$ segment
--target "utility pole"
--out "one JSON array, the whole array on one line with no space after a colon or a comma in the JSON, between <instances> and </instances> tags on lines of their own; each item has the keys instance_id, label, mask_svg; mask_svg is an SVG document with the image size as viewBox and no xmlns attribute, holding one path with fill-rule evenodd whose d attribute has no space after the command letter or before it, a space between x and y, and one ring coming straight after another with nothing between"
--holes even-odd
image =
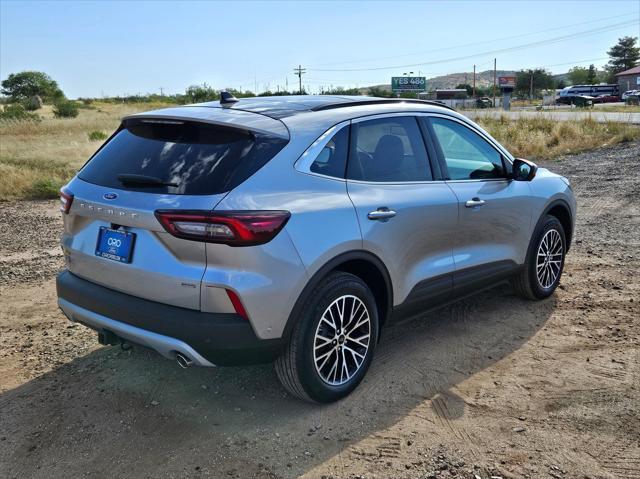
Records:
<instances>
[{"instance_id":1,"label":"utility pole","mask_svg":"<svg viewBox=\"0 0 640 479\"><path fill-rule=\"evenodd\" d=\"M495 108L496 104L496 86L497 66L497 61L495 57L494 59L494 69L493 88L493 105Z\"/></svg>"},{"instance_id":2,"label":"utility pole","mask_svg":"<svg viewBox=\"0 0 640 479\"><path fill-rule=\"evenodd\" d=\"M476 94L476 66L474 63L473 68L473 98L475 98Z\"/></svg>"},{"instance_id":3,"label":"utility pole","mask_svg":"<svg viewBox=\"0 0 640 479\"><path fill-rule=\"evenodd\" d=\"M530 102L532 101L533 93L534 72L533 70L530 70L530 93L529 91Z\"/></svg>"},{"instance_id":4,"label":"utility pole","mask_svg":"<svg viewBox=\"0 0 640 479\"><path fill-rule=\"evenodd\" d=\"M163 87L158 88L160 89L160 96L162 97L164 96L163 91Z\"/></svg>"},{"instance_id":5,"label":"utility pole","mask_svg":"<svg viewBox=\"0 0 640 479\"><path fill-rule=\"evenodd\" d=\"M306 73L306 69L303 69L300 64L299 67L294 69L294 73L299 77L299 94L302 94L302 75Z\"/></svg>"}]
</instances>

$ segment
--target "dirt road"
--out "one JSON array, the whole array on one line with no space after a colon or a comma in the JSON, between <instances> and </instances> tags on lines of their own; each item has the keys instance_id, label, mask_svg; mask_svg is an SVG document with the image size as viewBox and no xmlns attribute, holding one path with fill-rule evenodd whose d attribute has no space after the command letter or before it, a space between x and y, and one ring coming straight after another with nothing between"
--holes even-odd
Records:
<instances>
[{"instance_id":1,"label":"dirt road","mask_svg":"<svg viewBox=\"0 0 640 479\"><path fill-rule=\"evenodd\" d=\"M313 406L292 399L281 389L271 366L182 370L174 363L139 349L127 351L99 346L90 330L70 324L56 308L53 277L62 262L57 243L59 224L55 202L3 203L0 210L0 477L88 477L357 478L516 477L547 478L640 478L640 207L640 177L638 170L640 142L564 158L548 166L572 179L580 207L577 229L560 290L545 302L529 302L516 298L507 285L386 330L368 377L352 396L334 405Z\"/></svg>"}]
</instances>

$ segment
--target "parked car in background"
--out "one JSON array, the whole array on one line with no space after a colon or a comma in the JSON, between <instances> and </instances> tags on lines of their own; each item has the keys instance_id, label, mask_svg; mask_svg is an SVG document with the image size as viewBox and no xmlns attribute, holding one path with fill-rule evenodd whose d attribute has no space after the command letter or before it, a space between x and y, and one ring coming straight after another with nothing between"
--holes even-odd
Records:
<instances>
[{"instance_id":1,"label":"parked car in background","mask_svg":"<svg viewBox=\"0 0 640 479\"><path fill-rule=\"evenodd\" d=\"M222 101L176 107L130 115L60 193L64 227L61 241L67 268L56 278L59 306L69 319L97 330L101 344L133 343L148 347L186 367L245 364L275 361L277 375L290 394L314 402L331 402L346 396L360 383L371 364L383 325L509 279L517 293L534 301L551 296L559 284L574 228L576 204L568 179L512 155L476 123L447 107L429 101L340 96L284 96L239 99L224 94Z\"/></svg>"},{"instance_id":2,"label":"parked car in background","mask_svg":"<svg viewBox=\"0 0 640 479\"><path fill-rule=\"evenodd\" d=\"M599 96L593 98L593 103L605 103L618 102L620 101L620 97L615 95L597 95Z\"/></svg>"},{"instance_id":3,"label":"parked car in background","mask_svg":"<svg viewBox=\"0 0 640 479\"><path fill-rule=\"evenodd\" d=\"M640 90L628 90L623 93L621 97L622 101L626 101L629 96L637 95L640 94Z\"/></svg>"},{"instance_id":4,"label":"parked car in background","mask_svg":"<svg viewBox=\"0 0 640 479\"><path fill-rule=\"evenodd\" d=\"M629 105L639 105L640 103L640 91L637 91L636 93L628 95L626 99L626 104Z\"/></svg>"},{"instance_id":5,"label":"parked car in background","mask_svg":"<svg viewBox=\"0 0 640 479\"><path fill-rule=\"evenodd\" d=\"M487 97L481 97L476 99L476 107L481 109L494 107L493 106L493 102L491 98Z\"/></svg>"},{"instance_id":6,"label":"parked car in background","mask_svg":"<svg viewBox=\"0 0 640 479\"><path fill-rule=\"evenodd\" d=\"M557 103L562 104L572 105L578 107L584 108L593 106L595 98L590 96L582 95L575 95L571 96L566 96L558 98Z\"/></svg>"}]
</instances>

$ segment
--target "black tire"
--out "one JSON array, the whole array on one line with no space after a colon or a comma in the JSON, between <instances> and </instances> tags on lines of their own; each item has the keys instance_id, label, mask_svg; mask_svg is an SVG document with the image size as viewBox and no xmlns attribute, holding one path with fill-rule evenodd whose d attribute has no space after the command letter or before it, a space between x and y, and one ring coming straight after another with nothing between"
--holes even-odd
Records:
<instances>
[{"instance_id":1,"label":"black tire","mask_svg":"<svg viewBox=\"0 0 640 479\"><path fill-rule=\"evenodd\" d=\"M321 282L303 307L302 312L293 330L285 351L275 362L276 373L287 391L298 398L311 402L326 403L336 401L350 394L358 385L365 375L371 363L379 332L379 322L375 298L366 284L358 276L338 271L330 274ZM353 297L361 301L369 316L368 334L369 339L366 351L358 349L365 354L353 375L342 384L331 384L320 375L314 359L314 348L316 344L316 331L328 327L324 324L320 326L324 312L338 299L346 296L348 309L350 300L353 306L360 305ZM347 364L355 367L357 356L346 352L354 344L345 339L343 334L342 342L338 343L338 334L334 343L323 345L317 354L320 356L330 349L334 349L328 359L339 364L339 347L343 358L347 358ZM326 374L328 364L325 369L320 368ZM328 328L334 333L341 332ZM348 330L350 324L345 321ZM348 378L348 372L343 378ZM337 355L334 361L333 354Z\"/></svg>"},{"instance_id":2,"label":"black tire","mask_svg":"<svg viewBox=\"0 0 640 479\"><path fill-rule=\"evenodd\" d=\"M519 274L512 279L512 284L514 289L517 294L527 299L538 300L547 298L554 292L558 285L563 271L564 263L566 252L566 239L563 227L559 220L555 216L547 215L542 218L537 227L528 250L526 261L524 267ZM558 233L562 248L560 257L554 256L552 261L559 261L558 266L557 275L552 282L549 278L547 283L539 278L537 273L538 269L538 253L544 238L549 238L555 233L548 233L553 230Z\"/></svg>"}]
</instances>

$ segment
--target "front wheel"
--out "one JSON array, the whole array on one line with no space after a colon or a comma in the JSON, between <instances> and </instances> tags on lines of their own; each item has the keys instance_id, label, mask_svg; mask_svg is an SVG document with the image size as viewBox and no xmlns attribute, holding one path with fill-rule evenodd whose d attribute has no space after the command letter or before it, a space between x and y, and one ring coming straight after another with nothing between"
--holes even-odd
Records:
<instances>
[{"instance_id":1,"label":"front wheel","mask_svg":"<svg viewBox=\"0 0 640 479\"><path fill-rule=\"evenodd\" d=\"M294 396L313 402L333 402L351 393L363 378L371 363L378 335L378 317L375 299L367 285L358 277L345 272L335 272L330 275L317 287L314 296L307 301L286 349L275 365L278 376L284 387Z\"/></svg>"},{"instance_id":2,"label":"front wheel","mask_svg":"<svg viewBox=\"0 0 640 479\"><path fill-rule=\"evenodd\" d=\"M566 248L565 232L561 223L556 217L547 215L539 225L529 249L526 262L522 271L511 281L515 290L519 295L529 299L543 299L548 297L554 292L558 285L563 271Z\"/></svg>"}]
</instances>

